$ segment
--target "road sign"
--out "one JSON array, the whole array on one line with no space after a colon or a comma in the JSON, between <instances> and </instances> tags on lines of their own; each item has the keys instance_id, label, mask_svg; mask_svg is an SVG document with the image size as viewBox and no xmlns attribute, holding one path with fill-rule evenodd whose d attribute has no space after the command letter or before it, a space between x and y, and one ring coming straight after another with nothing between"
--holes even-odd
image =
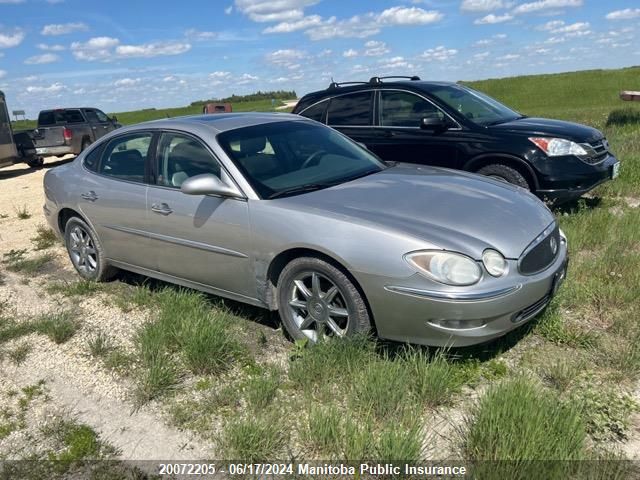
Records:
<instances>
[{"instance_id":1,"label":"road sign","mask_svg":"<svg viewBox=\"0 0 640 480\"><path fill-rule=\"evenodd\" d=\"M23 110L13 110L12 113L15 116L25 116L25 111Z\"/></svg>"}]
</instances>

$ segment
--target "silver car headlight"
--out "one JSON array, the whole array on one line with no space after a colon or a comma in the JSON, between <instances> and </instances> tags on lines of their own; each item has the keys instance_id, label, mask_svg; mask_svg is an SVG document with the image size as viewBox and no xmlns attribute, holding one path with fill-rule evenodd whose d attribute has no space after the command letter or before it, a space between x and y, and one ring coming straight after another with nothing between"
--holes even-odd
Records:
<instances>
[{"instance_id":1,"label":"silver car headlight","mask_svg":"<svg viewBox=\"0 0 640 480\"><path fill-rule=\"evenodd\" d=\"M508 270L508 264L504 257L499 251L488 249L483 252L482 260L486 270L491 275L495 277L500 277L506 274Z\"/></svg>"},{"instance_id":2,"label":"silver car headlight","mask_svg":"<svg viewBox=\"0 0 640 480\"><path fill-rule=\"evenodd\" d=\"M433 280L449 285L460 286L467 286L477 283L480 279L482 274L481 270L476 261L462 254L443 251L422 251L408 254L404 257L410 264L420 272L425 274Z\"/></svg>"},{"instance_id":3,"label":"silver car headlight","mask_svg":"<svg viewBox=\"0 0 640 480\"><path fill-rule=\"evenodd\" d=\"M572 155L581 156L585 156L589 154L584 147L579 144L569 140L561 138L535 137L531 137L528 139L539 148L547 155L551 157L558 156Z\"/></svg>"}]
</instances>

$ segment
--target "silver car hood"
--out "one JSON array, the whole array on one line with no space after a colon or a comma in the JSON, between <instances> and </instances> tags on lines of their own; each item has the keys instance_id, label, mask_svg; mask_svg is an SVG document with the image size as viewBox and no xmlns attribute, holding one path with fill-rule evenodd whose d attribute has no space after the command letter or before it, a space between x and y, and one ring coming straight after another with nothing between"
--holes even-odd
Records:
<instances>
[{"instance_id":1,"label":"silver car hood","mask_svg":"<svg viewBox=\"0 0 640 480\"><path fill-rule=\"evenodd\" d=\"M440 168L400 164L386 170L327 189L277 200L282 207L300 209L310 212L326 214L356 223L374 224L381 228L388 229L424 240L440 248L462 252L479 259L486 248L495 248L508 258L516 259L539 234L555 220L552 213L534 196L521 188L468 173Z\"/></svg>"}]
</instances>

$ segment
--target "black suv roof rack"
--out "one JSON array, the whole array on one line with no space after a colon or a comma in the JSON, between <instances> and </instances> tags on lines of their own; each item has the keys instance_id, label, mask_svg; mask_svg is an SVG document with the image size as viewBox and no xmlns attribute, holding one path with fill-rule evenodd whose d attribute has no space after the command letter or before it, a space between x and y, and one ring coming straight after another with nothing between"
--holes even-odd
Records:
<instances>
[{"instance_id":1,"label":"black suv roof rack","mask_svg":"<svg viewBox=\"0 0 640 480\"><path fill-rule=\"evenodd\" d=\"M370 78L368 82L361 81L341 82L340 83L332 81L329 86L329 89L335 89L345 85L356 85L379 84L384 80L389 79L405 79L413 81L419 81L421 77L413 75L415 76L385 76L381 77L375 76Z\"/></svg>"},{"instance_id":2,"label":"black suv roof rack","mask_svg":"<svg viewBox=\"0 0 640 480\"><path fill-rule=\"evenodd\" d=\"M413 76L387 76L379 77L375 76L370 79L368 83L373 84L377 84L382 83L382 80L389 79L407 79L413 81L420 81L420 77L415 75Z\"/></svg>"},{"instance_id":3,"label":"black suv roof rack","mask_svg":"<svg viewBox=\"0 0 640 480\"><path fill-rule=\"evenodd\" d=\"M344 85L352 85L363 84L367 84L368 82L359 81L345 82L340 82L340 83L332 81L329 86L329 89L334 89Z\"/></svg>"}]
</instances>

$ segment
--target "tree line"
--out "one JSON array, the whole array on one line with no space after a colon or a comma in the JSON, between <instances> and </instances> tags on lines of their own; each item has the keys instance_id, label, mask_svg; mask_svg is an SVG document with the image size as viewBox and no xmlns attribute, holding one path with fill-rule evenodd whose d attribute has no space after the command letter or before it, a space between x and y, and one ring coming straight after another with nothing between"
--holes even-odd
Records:
<instances>
[{"instance_id":1,"label":"tree line","mask_svg":"<svg viewBox=\"0 0 640 480\"><path fill-rule=\"evenodd\" d=\"M234 94L229 97L205 100L192 101L191 106L203 105L209 103L232 103L249 102L263 100L272 100L270 99L282 100L295 99L297 96L295 91L278 90L276 91L258 91L254 93L245 95L238 95Z\"/></svg>"}]
</instances>

